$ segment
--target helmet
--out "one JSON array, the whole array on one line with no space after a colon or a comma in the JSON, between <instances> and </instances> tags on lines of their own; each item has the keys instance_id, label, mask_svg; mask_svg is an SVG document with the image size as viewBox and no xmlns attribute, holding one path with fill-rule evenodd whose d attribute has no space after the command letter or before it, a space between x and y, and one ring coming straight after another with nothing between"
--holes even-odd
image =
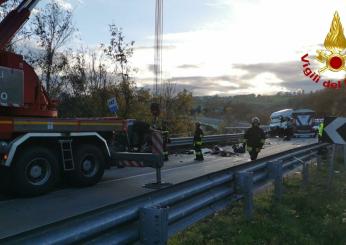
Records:
<instances>
[{"instance_id":1,"label":"helmet","mask_svg":"<svg viewBox=\"0 0 346 245\"><path fill-rule=\"evenodd\" d=\"M257 117L253 117L251 120L252 124L256 123L260 124L260 119Z\"/></svg>"}]
</instances>

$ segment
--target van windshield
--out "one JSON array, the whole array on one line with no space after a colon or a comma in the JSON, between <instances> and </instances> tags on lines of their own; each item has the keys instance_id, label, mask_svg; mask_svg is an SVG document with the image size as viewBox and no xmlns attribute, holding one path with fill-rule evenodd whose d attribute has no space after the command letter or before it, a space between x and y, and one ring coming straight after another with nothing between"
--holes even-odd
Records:
<instances>
[{"instance_id":1,"label":"van windshield","mask_svg":"<svg viewBox=\"0 0 346 245\"><path fill-rule=\"evenodd\" d=\"M271 122L273 123L277 123L281 122L281 121L280 117L274 117L276 118L271 118Z\"/></svg>"}]
</instances>

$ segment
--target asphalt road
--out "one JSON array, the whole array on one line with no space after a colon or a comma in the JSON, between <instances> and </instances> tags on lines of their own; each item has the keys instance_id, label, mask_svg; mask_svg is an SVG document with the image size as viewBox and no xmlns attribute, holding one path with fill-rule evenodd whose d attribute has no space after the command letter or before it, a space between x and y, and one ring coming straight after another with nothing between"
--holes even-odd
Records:
<instances>
[{"instance_id":1,"label":"asphalt road","mask_svg":"<svg viewBox=\"0 0 346 245\"><path fill-rule=\"evenodd\" d=\"M33 198L5 200L0 201L0 239L12 235L45 225L112 204L155 190L143 188L144 184L155 182L155 170L148 168L126 168L120 169L114 168L106 172L102 181L98 184L92 187L79 189L75 188L67 188L58 190L43 196ZM162 172L162 177L163 181L174 184L233 166L241 164L250 160L248 154L241 154L237 156L225 157L210 155L205 155L205 162L197 162L193 160L194 155L176 155L170 156L170 161L166 162ZM288 142L277 139L270 139L260 154L259 158L287 150L316 142L316 139L294 139Z\"/></svg>"}]
</instances>

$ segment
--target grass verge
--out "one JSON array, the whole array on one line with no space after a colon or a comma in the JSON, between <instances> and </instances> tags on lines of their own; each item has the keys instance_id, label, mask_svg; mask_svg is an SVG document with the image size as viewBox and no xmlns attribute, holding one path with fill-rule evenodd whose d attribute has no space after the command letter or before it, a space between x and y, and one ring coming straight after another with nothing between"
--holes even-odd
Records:
<instances>
[{"instance_id":1,"label":"grass verge","mask_svg":"<svg viewBox=\"0 0 346 245\"><path fill-rule=\"evenodd\" d=\"M284 184L284 188L285 192L283 198L279 203L272 200L272 192L269 190L256 195L254 200L255 208L255 218L251 221L246 221L243 214L243 207L241 202L230 208L205 219L173 237L169 241L169 245L182 244L292 244L346 244L346 172L341 160L339 159L333 180L332 188L327 188L328 171L326 164L320 171L313 167L310 168L310 182L308 188L302 188L301 183L301 177L298 173L285 179Z\"/></svg>"}]
</instances>

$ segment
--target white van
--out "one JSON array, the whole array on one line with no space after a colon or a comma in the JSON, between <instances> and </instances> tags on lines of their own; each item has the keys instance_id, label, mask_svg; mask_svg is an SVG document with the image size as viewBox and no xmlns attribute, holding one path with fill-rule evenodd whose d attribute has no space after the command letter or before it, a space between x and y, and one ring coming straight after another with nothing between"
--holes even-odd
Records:
<instances>
[{"instance_id":1,"label":"white van","mask_svg":"<svg viewBox=\"0 0 346 245\"><path fill-rule=\"evenodd\" d=\"M283 137L284 135L284 131L287 127L287 118L290 119L292 118L293 109L286 109L278 111L272 113L270 117L270 126L269 124L270 130L270 135L273 136L278 136Z\"/></svg>"}]
</instances>

